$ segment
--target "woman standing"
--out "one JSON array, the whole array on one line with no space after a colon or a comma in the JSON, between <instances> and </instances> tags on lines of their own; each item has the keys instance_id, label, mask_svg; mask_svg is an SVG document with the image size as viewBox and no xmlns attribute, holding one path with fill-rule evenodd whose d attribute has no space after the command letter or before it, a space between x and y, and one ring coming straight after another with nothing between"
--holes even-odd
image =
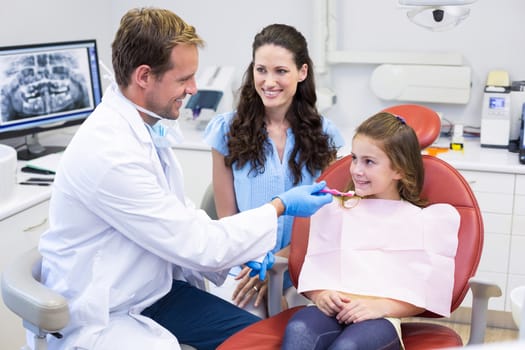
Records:
<instances>
[{"instance_id":1,"label":"woman standing","mask_svg":"<svg viewBox=\"0 0 525 350\"><path fill-rule=\"evenodd\" d=\"M252 46L252 60L244 75L237 107L235 111L216 116L208 125L205 132L205 140L212 148L213 170L213 186L218 217L227 216L259 206L283 191L301 184L311 184L330 163L336 159L337 151L345 142L333 123L320 115L316 107L316 95L312 60L309 56L306 40L302 34L293 27L282 24L273 24L266 27L255 36ZM256 277L249 277L249 267L244 267L239 271L231 271L229 280L220 288L210 290L244 308L255 297L254 307L259 309L256 314L266 318L265 302L268 281L261 281ZM285 216L279 219L278 236L273 253L287 258L293 217ZM283 284L291 298L300 297L292 286L287 275ZM289 299L291 304L297 303Z\"/></svg>"}]
</instances>

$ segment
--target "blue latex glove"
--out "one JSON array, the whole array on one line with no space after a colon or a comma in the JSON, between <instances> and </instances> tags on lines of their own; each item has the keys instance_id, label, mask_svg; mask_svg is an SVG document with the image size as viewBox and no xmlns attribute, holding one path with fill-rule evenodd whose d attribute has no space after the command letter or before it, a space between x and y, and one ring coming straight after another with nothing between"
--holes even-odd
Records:
<instances>
[{"instance_id":1,"label":"blue latex glove","mask_svg":"<svg viewBox=\"0 0 525 350\"><path fill-rule=\"evenodd\" d=\"M333 198L331 194L318 192L326 187L326 181L322 181L311 185L304 185L295 187L275 197L279 197L285 206L284 215L287 215L303 217L308 217L315 213L319 209L323 206L331 202Z\"/></svg>"},{"instance_id":2,"label":"blue latex glove","mask_svg":"<svg viewBox=\"0 0 525 350\"><path fill-rule=\"evenodd\" d=\"M272 252L268 252L264 258L262 263L255 261L250 261L245 264L252 269L250 272L250 277L255 277L258 273L260 281L264 281L266 277L266 273L268 269L270 269L273 265L275 261L275 258L273 253Z\"/></svg>"}]
</instances>

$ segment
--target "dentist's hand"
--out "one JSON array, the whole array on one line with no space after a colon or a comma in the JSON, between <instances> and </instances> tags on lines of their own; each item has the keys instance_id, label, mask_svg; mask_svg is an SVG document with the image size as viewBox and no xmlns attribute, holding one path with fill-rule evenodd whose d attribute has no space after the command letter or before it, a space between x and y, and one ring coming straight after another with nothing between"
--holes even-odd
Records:
<instances>
[{"instance_id":1,"label":"dentist's hand","mask_svg":"<svg viewBox=\"0 0 525 350\"><path fill-rule=\"evenodd\" d=\"M295 187L277 196L282 202L285 208L283 215L287 215L303 217L308 217L315 213L319 209L323 206L331 202L333 198L331 194L318 192L322 189L326 187L326 181L322 181L319 183L315 183L311 185L304 185Z\"/></svg>"},{"instance_id":2,"label":"dentist's hand","mask_svg":"<svg viewBox=\"0 0 525 350\"><path fill-rule=\"evenodd\" d=\"M246 265L252 269L249 275L251 277L255 277L258 273L260 281L264 281L266 277L267 270L271 268L275 262L275 258L273 253L272 252L268 252L262 262L252 261L247 262Z\"/></svg>"}]
</instances>

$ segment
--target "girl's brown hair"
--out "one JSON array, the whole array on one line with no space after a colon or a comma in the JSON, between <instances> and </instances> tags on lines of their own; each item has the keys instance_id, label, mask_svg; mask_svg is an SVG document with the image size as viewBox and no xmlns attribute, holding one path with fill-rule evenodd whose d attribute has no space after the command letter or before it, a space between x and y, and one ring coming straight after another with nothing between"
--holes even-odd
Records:
<instances>
[{"instance_id":1,"label":"girl's brown hair","mask_svg":"<svg viewBox=\"0 0 525 350\"><path fill-rule=\"evenodd\" d=\"M376 141L378 146L383 150L391 162L392 169L401 173L402 177L398 183L398 190L401 198L414 204L421 207L425 205L426 201L420 197L423 186L424 178L424 169L419 142L416 134L412 128L406 123L402 117L384 112L380 112L361 123L357 129L354 136L361 135L368 137ZM351 181L349 185L349 190L354 190L354 185Z\"/></svg>"}]
</instances>

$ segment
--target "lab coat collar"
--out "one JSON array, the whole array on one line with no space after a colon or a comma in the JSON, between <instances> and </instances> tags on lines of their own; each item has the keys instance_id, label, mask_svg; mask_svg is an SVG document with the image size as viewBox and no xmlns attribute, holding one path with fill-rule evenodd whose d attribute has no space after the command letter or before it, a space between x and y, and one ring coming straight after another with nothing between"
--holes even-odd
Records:
<instances>
[{"instance_id":1,"label":"lab coat collar","mask_svg":"<svg viewBox=\"0 0 525 350\"><path fill-rule=\"evenodd\" d=\"M117 85L114 83L107 88L103 98L104 103L116 110L118 114L128 122L138 139L143 143L149 143L154 150L154 146L150 135L144 124L144 122L138 111L130 104L125 101L121 94Z\"/></svg>"},{"instance_id":2,"label":"lab coat collar","mask_svg":"<svg viewBox=\"0 0 525 350\"><path fill-rule=\"evenodd\" d=\"M183 174L180 165L174 156L170 149L161 149L157 150L151 138L151 136L138 111L130 104L125 101L119 92L115 90L119 87L114 83L106 91L103 97L103 102L111 108L128 123L139 141L147 145L150 150L150 157L158 160L155 162L157 176L162 187L168 192L175 193L180 200L185 202L183 191L176 183L177 180L183 183Z\"/></svg>"}]
</instances>

